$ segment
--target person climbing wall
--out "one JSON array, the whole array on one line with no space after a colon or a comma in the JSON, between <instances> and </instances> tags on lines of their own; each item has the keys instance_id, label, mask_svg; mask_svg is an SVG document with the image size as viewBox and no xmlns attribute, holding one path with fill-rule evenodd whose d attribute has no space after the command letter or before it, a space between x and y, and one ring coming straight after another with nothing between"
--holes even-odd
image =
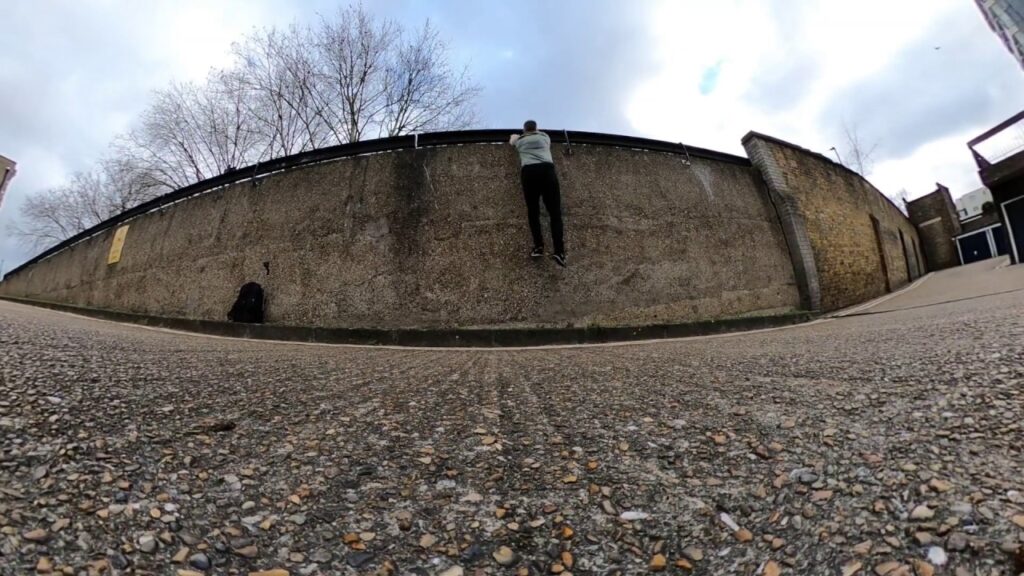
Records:
<instances>
[{"instance_id":1,"label":"person climbing wall","mask_svg":"<svg viewBox=\"0 0 1024 576\"><path fill-rule=\"evenodd\" d=\"M538 130L536 121L529 120L524 123L523 134L512 134L509 143L515 147L519 155L521 166L521 181L527 208L528 219L534 245L529 256L540 259L544 254L544 242L540 223L539 206L542 199L550 218L550 224L554 251L552 257L557 264L563 267L567 266L564 242L559 181L552 158L550 148L550 137L545 133Z\"/></svg>"}]
</instances>

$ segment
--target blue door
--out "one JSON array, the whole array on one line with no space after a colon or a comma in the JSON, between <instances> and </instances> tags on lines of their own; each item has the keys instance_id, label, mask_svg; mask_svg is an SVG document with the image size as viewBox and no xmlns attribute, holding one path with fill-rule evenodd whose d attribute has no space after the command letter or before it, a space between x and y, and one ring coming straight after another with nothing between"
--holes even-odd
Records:
<instances>
[{"instance_id":1,"label":"blue door","mask_svg":"<svg viewBox=\"0 0 1024 576\"><path fill-rule=\"evenodd\" d=\"M963 264L967 264L991 258L993 257L986 229L957 239Z\"/></svg>"},{"instance_id":2,"label":"blue door","mask_svg":"<svg viewBox=\"0 0 1024 576\"><path fill-rule=\"evenodd\" d=\"M1002 205L1008 223L1010 227L1008 235L1016 247L1016 263L1020 263L1020 258L1024 256L1024 224L1024 198L1018 198Z\"/></svg>"},{"instance_id":3,"label":"blue door","mask_svg":"<svg viewBox=\"0 0 1024 576\"><path fill-rule=\"evenodd\" d=\"M1009 252L1009 247L1004 228L1001 224L991 229L996 249L996 255L999 256L1007 255Z\"/></svg>"}]
</instances>

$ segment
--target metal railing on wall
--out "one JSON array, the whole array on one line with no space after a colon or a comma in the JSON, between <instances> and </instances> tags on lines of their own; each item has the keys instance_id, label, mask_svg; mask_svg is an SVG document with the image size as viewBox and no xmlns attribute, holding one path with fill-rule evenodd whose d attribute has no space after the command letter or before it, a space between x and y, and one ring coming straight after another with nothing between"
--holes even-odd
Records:
<instances>
[{"instance_id":1,"label":"metal railing on wall","mask_svg":"<svg viewBox=\"0 0 1024 576\"><path fill-rule=\"evenodd\" d=\"M173 191L124 211L51 247L4 275L5 280L39 262L89 238L132 219L185 199L236 183L252 180L278 172L308 165L362 155L421 148L479 144L504 144L515 130L499 129L425 133L363 141L312 150L259 163L252 166L236 169ZM591 132L560 130L545 130L554 144L603 146L675 154L687 158L701 158L750 167L750 161L744 157L676 143L636 137Z\"/></svg>"},{"instance_id":2,"label":"metal railing on wall","mask_svg":"<svg viewBox=\"0 0 1024 576\"><path fill-rule=\"evenodd\" d=\"M989 167L1024 150L1024 111L1022 111L968 142L969 147L979 168L984 169Z\"/></svg>"}]
</instances>

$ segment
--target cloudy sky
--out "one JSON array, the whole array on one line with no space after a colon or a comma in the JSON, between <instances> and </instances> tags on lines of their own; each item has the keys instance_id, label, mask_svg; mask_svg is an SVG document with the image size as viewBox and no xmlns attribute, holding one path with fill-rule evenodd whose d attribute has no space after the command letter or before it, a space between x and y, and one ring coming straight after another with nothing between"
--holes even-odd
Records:
<instances>
[{"instance_id":1,"label":"cloudy sky","mask_svg":"<svg viewBox=\"0 0 1024 576\"><path fill-rule=\"evenodd\" d=\"M821 152L842 144L842 124L856 126L864 139L878 144L872 181L887 194L906 188L913 197L929 192L939 180L961 195L980 185L964 142L1024 107L1024 73L988 29L972 0L585 0L365 0L368 10L416 26L429 17L449 41L454 59L468 64L484 90L478 105L483 127L513 127L529 116L548 126L646 136L741 154L740 138L749 130L765 132ZM0 210L0 256L7 270L33 255L5 234L7 224L16 219L20 202L35 191L59 184L76 170L89 169L115 135L126 130L145 105L150 92L173 80L202 79L210 68L228 65L230 44L254 28L310 21L334 11L345 0L6 0L0 50L0 153L18 161L18 173Z\"/></svg>"}]
</instances>

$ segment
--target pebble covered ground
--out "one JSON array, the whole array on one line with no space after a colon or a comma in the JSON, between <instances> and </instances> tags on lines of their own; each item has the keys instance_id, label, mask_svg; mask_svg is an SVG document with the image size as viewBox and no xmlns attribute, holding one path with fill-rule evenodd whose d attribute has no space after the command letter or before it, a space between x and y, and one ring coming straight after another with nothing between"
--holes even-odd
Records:
<instances>
[{"instance_id":1,"label":"pebble covered ground","mask_svg":"<svg viewBox=\"0 0 1024 576\"><path fill-rule=\"evenodd\" d=\"M155 331L0 302L0 573L314 575L633 574L1014 575L1024 569L1024 268L988 268L934 275L919 288L887 302L880 313L836 319L789 329L725 337L621 346L528 350L394 350L241 341ZM956 303L934 302L934 294L956 294Z\"/></svg>"}]
</instances>

